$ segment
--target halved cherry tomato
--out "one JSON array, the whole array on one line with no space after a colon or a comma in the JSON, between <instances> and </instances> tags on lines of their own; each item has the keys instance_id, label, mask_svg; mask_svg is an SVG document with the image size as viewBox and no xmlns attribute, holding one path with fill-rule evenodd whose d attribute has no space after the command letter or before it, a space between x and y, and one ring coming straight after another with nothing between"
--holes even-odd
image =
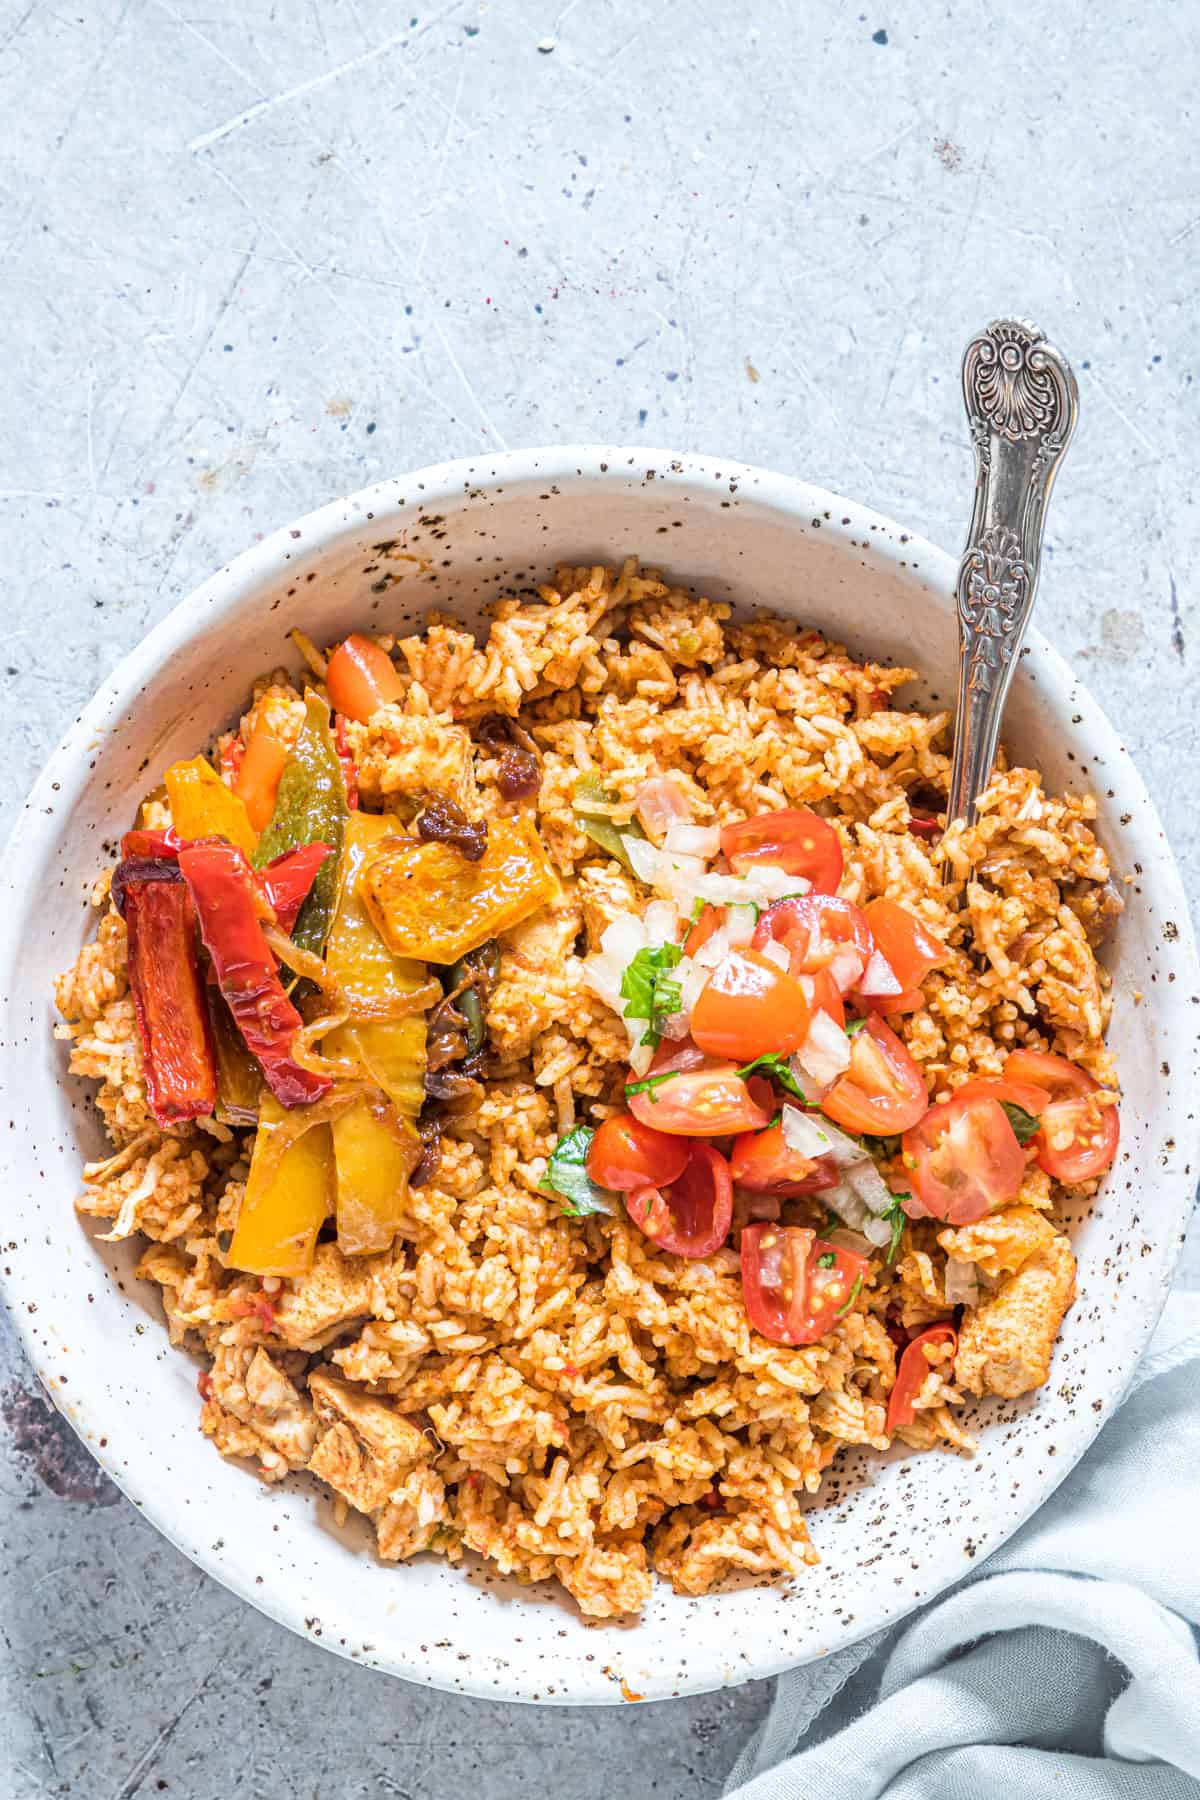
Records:
<instances>
[{"instance_id":1,"label":"halved cherry tomato","mask_svg":"<svg viewBox=\"0 0 1200 1800\"><path fill-rule=\"evenodd\" d=\"M242 800L253 829L260 833L265 829L273 814L279 782L289 754L288 748L273 732L265 715L259 714L232 782L233 792Z\"/></svg>"},{"instance_id":2,"label":"halved cherry tomato","mask_svg":"<svg viewBox=\"0 0 1200 1800\"><path fill-rule=\"evenodd\" d=\"M811 1012L825 1011L840 1029L845 1029L846 1013L842 995L833 977L827 968L820 968L812 974L801 974L797 978L809 1002Z\"/></svg>"},{"instance_id":3,"label":"halved cherry tomato","mask_svg":"<svg viewBox=\"0 0 1200 1800\"><path fill-rule=\"evenodd\" d=\"M1091 1076L1065 1058L1049 1053L1019 1050L1007 1057L1004 1080L1037 1086L1049 1097L1041 1112L1041 1131L1032 1141L1039 1165L1052 1177L1070 1185L1095 1179L1111 1166L1119 1144L1120 1130L1117 1104L1100 1099L1104 1092Z\"/></svg>"},{"instance_id":4,"label":"halved cherry tomato","mask_svg":"<svg viewBox=\"0 0 1200 1800\"><path fill-rule=\"evenodd\" d=\"M711 975L693 1006L690 1025L693 1041L708 1054L732 1058L741 1064L770 1052L789 1053L799 1048L807 1036L810 1022L810 1007L799 982L758 951L731 949Z\"/></svg>"},{"instance_id":5,"label":"halved cherry tomato","mask_svg":"<svg viewBox=\"0 0 1200 1800\"><path fill-rule=\"evenodd\" d=\"M373 640L360 634L350 634L329 659L326 677L326 687L331 707L361 723L367 723L375 711L384 704L401 699L404 691L399 675L386 651Z\"/></svg>"},{"instance_id":6,"label":"halved cherry tomato","mask_svg":"<svg viewBox=\"0 0 1200 1800\"><path fill-rule=\"evenodd\" d=\"M745 1227L741 1235L741 1268L743 1293L748 1319L753 1328L773 1342L798 1345L817 1342L849 1308L869 1267L867 1260L855 1252L823 1241L807 1228L758 1224Z\"/></svg>"},{"instance_id":7,"label":"halved cherry tomato","mask_svg":"<svg viewBox=\"0 0 1200 1800\"><path fill-rule=\"evenodd\" d=\"M931 970L942 965L948 956L944 945L930 935L913 914L891 899L882 897L869 902L863 910L876 945L896 975L902 990L916 989Z\"/></svg>"},{"instance_id":8,"label":"halved cherry tomato","mask_svg":"<svg viewBox=\"0 0 1200 1800\"><path fill-rule=\"evenodd\" d=\"M875 945L864 914L854 904L835 896L816 894L782 899L767 908L759 920L750 944L758 951L771 940L783 943L789 952L791 974L814 974L823 968L829 971L842 994L850 990L860 977Z\"/></svg>"},{"instance_id":9,"label":"halved cherry tomato","mask_svg":"<svg viewBox=\"0 0 1200 1800\"><path fill-rule=\"evenodd\" d=\"M826 821L807 809L783 809L754 816L721 830L721 848L735 874L740 875L758 863L781 867L787 874L807 879L816 893L835 894L843 872L843 852L835 829Z\"/></svg>"},{"instance_id":10,"label":"halved cherry tomato","mask_svg":"<svg viewBox=\"0 0 1200 1800\"><path fill-rule=\"evenodd\" d=\"M961 1091L950 1100L931 1107L918 1124L903 1134L903 1162L911 1177L916 1196L904 1206L910 1218L928 1216L956 1226L971 1223L1009 1203L1017 1195L1025 1170L1026 1157L998 1100L986 1095L963 1095Z\"/></svg>"},{"instance_id":11,"label":"halved cherry tomato","mask_svg":"<svg viewBox=\"0 0 1200 1800\"><path fill-rule=\"evenodd\" d=\"M711 904L705 904L696 922L691 926L684 943L684 955L693 957L714 935L724 921L725 908Z\"/></svg>"},{"instance_id":12,"label":"halved cherry tomato","mask_svg":"<svg viewBox=\"0 0 1200 1800\"><path fill-rule=\"evenodd\" d=\"M637 1119L659 1131L681 1136L716 1137L760 1129L769 1124L775 1099L768 1083L758 1078L743 1081L734 1062L707 1057L693 1042L685 1040L683 1044L663 1043L653 1059L648 1077L670 1077L628 1097L630 1109Z\"/></svg>"},{"instance_id":13,"label":"halved cherry tomato","mask_svg":"<svg viewBox=\"0 0 1200 1800\"><path fill-rule=\"evenodd\" d=\"M755 1192L785 1198L815 1193L838 1184L838 1172L829 1157L811 1159L792 1149L785 1140L781 1123L775 1123L763 1131L743 1133L735 1142L730 1159L732 1177L735 1184Z\"/></svg>"},{"instance_id":14,"label":"halved cherry tomato","mask_svg":"<svg viewBox=\"0 0 1200 1800\"><path fill-rule=\"evenodd\" d=\"M821 1101L821 1109L838 1124L853 1132L883 1135L906 1131L916 1124L930 1107L923 1076L903 1043L878 1015L873 1014L852 1041L850 1064Z\"/></svg>"},{"instance_id":15,"label":"halved cherry tomato","mask_svg":"<svg viewBox=\"0 0 1200 1800\"><path fill-rule=\"evenodd\" d=\"M648 1126L629 1113L619 1113L606 1118L596 1130L586 1160L587 1174L601 1187L621 1192L673 1182L682 1174L688 1159L688 1145L678 1138Z\"/></svg>"},{"instance_id":16,"label":"halved cherry tomato","mask_svg":"<svg viewBox=\"0 0 1200 1800\"><path fill-rule=\"evenodd\" d=\"M856 996L857 1003L868 1013L877 1013L885 1017L896 1015L906 1015L920 1010L926 1003L923 991L918 987L895 995L881 996Z\"/></svg>"},{"instance_id":17,"label":"halved cherry tomato","mask_svg":"<svg viewBox=\"0 0 1200 1800\"><path fill-rule=\"evenodd\" d=\"M668 1184L647 1186L625 1194L626 1211L633 1222L664 1251L693 1259L711 1254L727 1239L732 1219L732 1183L728 1161L712 1145L696 1141L688 1146L689 1152L682 1175Z\"/></svg>"},{"instance_id":18,"label":"halved cherry tomato","mask_svg":"<svg viewBox=\"0 0 1200 1800\"><path fill-rule=\"evenodd\" d=\"M930 1371L930 1365L924 1353L925 1348L948 1342L957 1349L957 1332L949 1324L938 1324L930 1327L911 1340L901 1355L895 1382L890 1395L886 1420L886 1430L890 1436L899 1427L912 1424L915 1416L914 1404Z\"/></svg>"},{"instance_id":19,"label":"halved cherry tomato","mask_svg":"<svg viewBox=\"0 0 1200 1800\"><path fill-rule=\"evenodd\" d=\"M954 1098L987 1097L999 1102L1013 1104L1034 1117L1039 1117L1047 1103L1047 1091L1029 1082L1012 1080L1007 1078L973 1077L955 1090Z\"/></svg>"}]
</instances>

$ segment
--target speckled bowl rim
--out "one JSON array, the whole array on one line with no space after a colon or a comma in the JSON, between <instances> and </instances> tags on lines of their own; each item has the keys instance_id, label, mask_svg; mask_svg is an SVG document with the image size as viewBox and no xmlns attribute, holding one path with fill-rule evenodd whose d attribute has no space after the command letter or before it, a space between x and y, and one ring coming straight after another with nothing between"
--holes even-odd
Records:
<instances>
[{"instance_id":1,"label":"speckled bowl rim","mask_svg":"<svg viewBox=\"0 0 1200 1800\"><path fill-rule=\"evenodd\" d=\"M860 503L799 479L723 459L638 447L587 445L528 449L455 460L390 478L313 511L248 549L189 594L119 663L64 736L35 785L9 838L0 881L0 1041L9 1044L11 973L21 952L12 902L22 891L18 869L61 833L62 808L83 781L90 750L110 719L215 618L235 611L246 594L271 579L284 580L301 538L307 554L357 533L368 518L385 528L390 511L418 490L425 510L535 478L539 483L626 482L639 474L682 485L732 484L743 505L796 519L842 518L828 536L872 533L871 554L882 561L918 561L929 587L952 594L957 564L946 552ZM68 1405L56 1382L48 1347L26 1310L40 1293L18 1264L0 1274L0 1287L28 1356L52 1401L119 1487L165 1537L217 1581L290 1630L358 1662L445 1691L530 1702L547 1700L545 1672L521 1670L518 1656L498 1662L481 1656L479 1669L466 1668L452 1641L377 1656L354 1644L351 1622L340 1639L326 1608L323 1629L314 1631L303 1594L259 1584L252 1559L234 1543L213 1544L179 1515L170 1480L148 1443L130 1451L127 1426L102 1382L73 1384ZM1083 746L1109 762L1142 823L1134 838L1154 860L1155 899L1178 920L1175 987L1156 994L1180 1045L1190 1044L1191 1080L1197 1079L1196 1028L1184 995L1200 988L1200 972L1183 885L1149 795L1107 718L1058 653L1037 632L1030 632L1025 655L1049 694L1070 692L1073 728ZM1161 1120L1181 1149L1172 1169L1153 1171L1160 1204L1153 1297L1144 1303L1127 1362L1111 1379L1103 1408L1079 1421L1055 1460L986 1541L990 1554L1045 1501L1083 1454L1124 1392L1165 1302L1193 1201L1187 1166L1200 1146L1200 1121L1166 1091ZM639 1680L639 1699L661 1699L764 1678L857 1642L935 1597L964 1573L961 1547L947 1533L944 1547L926 1555L919 1582L907 1592L856 1612L849 1626L832 1619L806 1655L770 1648L732 1671L715 1650L689 1663L686 1679ZM619 1704L622 1695L599 1654L578 1665L553 1695L552 1704ZM126 1433L119 1455L111 1437L123 1427ZM611 1661L629 1660L614 1641Z\"/></svg>"}]
</instances>

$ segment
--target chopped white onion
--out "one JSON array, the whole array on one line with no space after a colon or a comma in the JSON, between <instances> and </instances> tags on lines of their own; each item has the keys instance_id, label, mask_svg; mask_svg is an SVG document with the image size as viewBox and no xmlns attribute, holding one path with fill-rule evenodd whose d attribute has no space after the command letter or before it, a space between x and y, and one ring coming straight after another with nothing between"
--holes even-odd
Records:
<instances>
[{"instance_id":1,"label":"chopped white onion","mask_svg":"<svg viewBox=\"0 0 1200 1800\"><path fill-rule=\"evenodd\" d=\"M690 1008L686 1011L683 1010L658 1020L658 1027L663 1038L675 1041L685 1038L688 1034L690 1026Z\"/></svg>"},{"instance_id":2,"label":"chopped white onion","mask_svg":"<svg viewBox=\"0 0 1200 1800\"><path fill-rule=\"evenodd\" d=\"M716 856L720 849L720 829L715 826L700 826L688 823L676 822L668 826L663 847L669 853L680 853L708 860Z\"/></svg>"},{"instance_id":3,"label":"chopped white onion","mask_svg":"<svg viewBox=\"0 0 1200 1800\"><path fill-rule=\"evenodd\" d=\"M758 909L753 902L738 902L727 906L724 926L729 942L733 945L741 945L748 944L753 936L757 924ZM787 966L786 951L783 966Z\"/></svg>"},{"instance_id":4,"label":"chopped white onion","mask_svg":"<svg viewBox=\"0 0 1200 1800\"><path fill-rule=\"evenodd\" d=\"M893 1196L873 1160L867 1157L843 1170L844 1178L860 1196L873 1214L878 1216L887 1212L893 1203Z\"/></svg>"},{"instance_id":5,"label":"chopped white onion","mask_svg":"<svg viewBox=\"0 0 1200 1800\"><path fill-rule=\"evenodd\" d=\"M850 1061L850 1045L843 1029L823 1010L817 1010L813 1016L806 1039L797 1053L798 1059L813 1079L827 1087L846 1070Z\"/></svg>"},{"instance_id":6,"label":"chopped white onion","mask_svg":"<svg viewBox=\"0 0 1200 1800\"><path fill-rule=\"evenodd\" d=\"M821 1191L820 1200L830 1208L850 1229L867 1234L867 1226L876 1222L859 1196L849 1184L844 1182Z\"/></svg>"},{"instance_id":7,"label":"chopped white onion","mask_svg":"<svg viewBox=\"0 0 1200 1800\"><path fill-rule=\"evenodd\" d=\"M640 1078L647 1074L655 1053L652 1046L638 1042L631 1044L629 1059L630 1068L635 1077ZM645 1021L637 1021L637 1028L640 1035Z\"/></svg>"},{"instance_id":8,"label":"chopped white onion","mask_svg":"<svg viewBox=\"0 0 1200 1800\"><path fill-rule=\"evenodd\" d=\"M865 997L883 997L899 995L902 991L900 983L891 966L879 950L875 949L871 954L858 984L859 990Z\"/></svg>"},{"instance_id":9,"label":"chopped white onion","mask_svg":"<svg viewBox=\"0 0 1200 1800\"><path fill-rule=\"evenodd\" d=\"M674 978L679 982L681 994L680 1013L689 1018L702 990L709 978L710 970L696 959L684 956L673 972Z\"/></svg>"},{"instance_id":10,"label":"chopped white onion","mask_svg":"<svg viewBox=\"0 0 1200 1800\"><path fill-rule=\"evenodd\" d=\"M623 833L622 839L626 854L636 876L648 885L655 885L660 876L665 859L662 853L646 839Z\"/></svg>"},{"instance_id":11,"label":"chopped white onion","mask_svg":"<svg viewBox=\"0 0 1200 1800\"><path fill-rule=\"evenodd\" d=\"M827 1092L830 1084L822 1083L809 1074L797 1057L793 1056L789 1062L790 1073L807 1102L814 1105L819 1104Z\"/></svg>"},{"instance_id":12,"label":"chopped white onion","mask_svg":"<svg viewBox=\"0 0 1200 1800\"><path fill-rule=\"evenodd\" d=\"M785 1105L782 1114L782 1126L785 1142L799 1154L810 1157L831 1156L839 1168L851 1168L864 1160L863 1147L825 1119L817 1120L815 1116L790 1105Z\"/></svg>"},{"instance_id":13,"label":"chopped white onion","mask_svg":"<svg viewBox=\"0 0 1200 1800\"><path fill-rule=\"evenodd\" d=\"M849 992L858 982L863 974L864 964L860 954L851 944L842 944L835 952L828 965L829 971L843 994Z\"/></svg>"},{"instance_id":14,"label":"chopped white onion","mask_svg":"<svg viewBox=\"0 0 1200 1800\"><path fill-rule=\"evenodd\" d=\"M786 973L790 965L790 957L786 946L775 940L770 940L762 947L761 954Z\"/></svg>"},{"instance_id":15,"label":"chopped white onion","mask_svg":"<svg viewBox=\"0 0 1200 1800\"><path fill-rule=\"evenodd\" d=\"M605 929L600 940L601 952L604 957L619 961L623 969L647 943L647 934L643 920L633 914L621 913L616 916Z\"/></svg>"},{"instance_id":16,"label":"chopped white onion","mask_svg":"<svg viewBox=\"0 0 1200 1800\"><path fill-rule=\"evenodd\" d=\"M863 1256L870 1256L873 1246L871 1241L864 1233L839 1226L822 1234L822 1240L834 1246L844 1248Z\"/></svg>"},{"instance_id":17,"label":"chopped white onion","mask_svg":"<svg viewBox=\"0 0 1200 1800\"><path fill-rule=\"evenodd\" d=\"M890 1245L892 1234L891 1224L883 1219L873 1215L865 1221L863 1228L864 1234L870 1242L878 1247Z\"/></svg>"},{"instance_id":18,"label":"chopped white onion","mask_svg":"<svg viewBox=\"0 0 1200 1800\"><path fill-rule=\"evenodd\" d=\"M980 1295L977 1269L974 1262L964 1261L951 1257L947 1259L945 1273L945 1292L947 1305L962 1305L973 1307L978 1304Z\"/></svg>"},{"instance_id":19,"label":"chopped white onion","mask_svg":"<svg viewBox=\"0 0 1200 1800\"><path fill-rule=\"evenodd\" d=\"M813 1159L834 1155L834 1142L824 1124L813 1116L791 1105L785 1104L781 1116L782 1132L785 1143L799 1155Z\"/></svg>"},{"instance_id":20,"label":"chopped white onion","mask_svg":"<svg viewBox=\"0 0 1200 1800\"><path fill-rule=\"evenodd\" d=\"M644 921L647 938L651 944L656 945L676 942L679 934L679 922L677 910L671 901L658 899L650 902L645 911Z\"/></svg>"},{"instance_id":21,"label":"chopped white onion","mask_svg":"<svg viewBox=\"0 0 1200 1800\"><path fill-rule=\"evenodd\" d=\"M671 827L689 822L691 813L690 801L675 774L669 772L661 775L652 775L641 784L634 798L634 807L645 830L656 843L662 843Z\"/></svg>"},{"instance_id":22,"label":"chopped white onion","mask_svg":"<svg viewBox=\"0 0 1200 1800\"><path fill-rule=\"evenodd\" d=\"M701 967L710 972L720 964L733 946L726 927L723 925L696 951L694 959Z\"/></svg>"}]
</instances>

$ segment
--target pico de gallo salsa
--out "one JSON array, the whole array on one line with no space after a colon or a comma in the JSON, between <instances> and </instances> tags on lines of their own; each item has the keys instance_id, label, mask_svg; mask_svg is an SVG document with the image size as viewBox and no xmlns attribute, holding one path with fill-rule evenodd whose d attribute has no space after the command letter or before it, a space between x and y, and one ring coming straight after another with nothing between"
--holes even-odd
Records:
<instances>
[{"instance_id":1,"label":"pico de gallo salsa","mask_svg":"<svg viewBox=\"0 0 1200 1800\"><path fill-rule=\"evenodd\" d=\"M560 1139L543 1183L577 1213L618 1205L657 1248L684 1258L708 1257L731 1238L738 1195L748 1199L753 1220L739 1231L742 1287L749 1322L764 1338L791 1345L817 1342L859 1301L874 1257L894 1261L909 1220L968 1226L1015 1202L1031 1161L1064 1183L1090 1182L1111 1166L1120 1137L1116 1096L1062 1056L1016 1048L996 1079L974 1079L935 1104L902 1032L926 1003L924 984L948 959L947 947L915 913L884 895L861 906L841 894L844 849L835 826L807 808L783 808L718 828L696 827L660 796L650 814L658 830L609 830L604 845L656 894L641 913L615 919L586 965L590 986L624 1018L631 1038L624 1106ZM946 1341L927 1331L904 1350L889 1426L911 1419L911 1399L928 1369L921 1345Z\"/></svg>"}]
</instances>

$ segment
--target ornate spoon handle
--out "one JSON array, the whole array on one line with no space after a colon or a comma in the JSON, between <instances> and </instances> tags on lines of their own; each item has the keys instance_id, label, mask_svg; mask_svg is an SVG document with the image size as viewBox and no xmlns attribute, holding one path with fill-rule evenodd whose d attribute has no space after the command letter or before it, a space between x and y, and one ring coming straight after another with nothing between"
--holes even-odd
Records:
<instances>
[{"instance_id":1,"label":"ornate spoon handle","mask_svg":"<svg viewBox=\"0 0 1200 1800\"><path fill-rule=\"evenodd\" d=\"M996 753L1002 713L1035 597L1046 507L1057 469L1073 433L1078 415L1078 388L1069 364L1032 323L1018 320L995 321L967 345L962 364L963 395L977 464L974 509L956 586L960 652L956 726L947 818L974 822L977 798L987 785Z\"/></svg>"}]
</instances>

